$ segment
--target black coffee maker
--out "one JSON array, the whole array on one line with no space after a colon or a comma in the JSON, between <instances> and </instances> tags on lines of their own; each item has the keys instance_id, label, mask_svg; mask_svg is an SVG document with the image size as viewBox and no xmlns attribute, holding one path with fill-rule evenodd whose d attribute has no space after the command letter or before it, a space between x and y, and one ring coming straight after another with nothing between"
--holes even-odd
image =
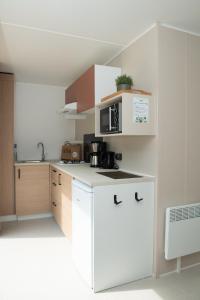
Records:
<instances>
[{"instance_id":1,"label":"black coffee maker","mask_svg":"<svg viewBox=\"0 0 200 300\"><path fill-rule=\"evenodd\" d=\"M106 146L107 146L105 142L99 141L92 141L90 145L90 166L93 167L101 167L101 157L103 153L106 153Z\"/></svg>"},{"instance_id":2,"label":"black coffee maker","mask_svg":"<svg viewBox=\"0 0 200 300\"><path fill-rule=\"evenodd\" d=\"M115 152L107 151L106 152L102 152L100 155L99 162L100 160L100 162L99 166L104 169L111 169L116 168L115 161Z\"/></svg>"}]
</instances>

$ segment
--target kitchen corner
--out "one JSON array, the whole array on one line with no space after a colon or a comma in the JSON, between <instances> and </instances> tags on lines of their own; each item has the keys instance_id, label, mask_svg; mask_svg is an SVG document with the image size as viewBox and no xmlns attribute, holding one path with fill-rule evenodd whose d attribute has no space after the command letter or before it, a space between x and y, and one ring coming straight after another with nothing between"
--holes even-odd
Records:
<instances>
[{"instance_id":1,"label":"kitchen corner","mask_svg":"<svg viewBox=\"0 0 200 300\"><path fill-rule=\"evenodd\" d=\"M77 165L65 165L61 164L58 162L55 163L51 163L51 166L56 168L61 171L69 175L78 180L91 187L109 185L121 184L128 183L150 181L154 181L154 177L144 174L136 174L142 176L141 178L116 179L109 178L102 175L98 174L98 172L102 172L102 169L98 168L91 168L89 163L88 165L88 163ZM125 170L119 169L122 171L130 173L135 173L129 170ZM103 171L108 172L111 171L108 169ZM117 170L113 171L117 173Z\"/></svg>"},{"instance_id":2,"label":"kitchen corner","mask_svg":"<svg viewBox=\"0 0 200 300\"><path fill-rule=\"evenodd\" d=\"M16 215L18 219L25 218L30 216L53 215L56 222L64 234L71 243L73 260L79 272L90 288L96 292L152 275L153 271L153 243L154 221L154 185L155 177L148 174L148 168L136 168L141 172L135 172L134 155L131 155L128 166L126 165L128 157L124 150L124 145L127 149L131 146L130 142L125 146L124 142L143 137L145 141L155 136L155 126L156 122L154 97L149 93L142 90L115 91L115 77L121 73L121 68L95 65L65 90L66 104L63 109L59 111L59 118L66 117L68 122L75 122L75 134L73 139L68 139L61 145L60 160L54 161L45 161L46 142L35 143L42 146L41 160L21 161L15 163L15 193ZM88 73L92 84L96 89L96 94L91 93L89 102L86 86L88 82ZM101 81L101 85L96 78L102 78L103 74L107 74L107 82ZM111 139L121 140L119 148ZM72 110L70 107L76 97L78 101ZM104 269L100 266L104 261ZM80 89L80 82L84 81L85 85L81 84ZM123 273L116 272L119 268ZM147 157L144 162L148 163Z\"/></svg>"}]
</instances>

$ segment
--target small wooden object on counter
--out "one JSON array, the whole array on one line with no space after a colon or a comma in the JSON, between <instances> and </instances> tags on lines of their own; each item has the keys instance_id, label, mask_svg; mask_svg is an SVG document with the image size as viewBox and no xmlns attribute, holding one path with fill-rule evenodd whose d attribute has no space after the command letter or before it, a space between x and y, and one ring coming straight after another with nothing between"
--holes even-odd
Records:
<instances>
[{"instance_id":1,"label":"small wooden object on counter","mask_svg":"<svg viewBox=\"0 0 200 300\"><path fill-rule=\"evenodd\" d=\"M102 102L106 101L116 96L119 96L124 93L137 94L145 95L149 95L151 96L152 94L143 90L137 89L131 89L129 90L121 90L105 97L101 99L101 103Z\"/></svg>"},{"instance_id":2,"label":"small wooden object on counter","mask_svg":"<svg viewBox=\"0 0 200 300\"><path fill-rule=\"evenodd\" d=\"M62 148L61 159L64 161L80 161L81 159L81 145L79 144L65 144L67 145L63 145Z\"/></svg>"},{"instance_id":3,"label":"small wooden object on counter","mask_svg":"<svg viewBox=\"0 0 200 300\"><path fill-rule=\"evenodd\" d=\"M52 212L56 221L60 227L67 238L71 239L72 231L72 177L69 175L62 172L56 168L52 167L51 168L51 200Z\"/></svg>"},{"instance_id":4,"label":"small wooden object on counter","mask_svg":"<svg viewBox=\"0 0 200 300\"><path fill-rule=\"evenodd\" d=\"M31 165L21 166L15 166L15 190L16 212L17 216L37 214L50 212L49 181L49 165L39 165L35 166Z\"/></svg>"}]
</instances>

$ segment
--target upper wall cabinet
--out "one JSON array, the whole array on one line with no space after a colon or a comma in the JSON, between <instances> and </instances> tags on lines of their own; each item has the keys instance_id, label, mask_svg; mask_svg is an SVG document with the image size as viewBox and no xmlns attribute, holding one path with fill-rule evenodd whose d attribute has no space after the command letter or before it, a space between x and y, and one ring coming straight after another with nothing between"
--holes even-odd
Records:
<instances>
[{"instance_id":1,"label":"upper wall cabinet","mask_svg":"<svg viewBox=\"0 0 200 300\"><path fill-rule=\"evenodd\" d=\"M66 89L65 94L65 102L66 104L74 102L77 102L77 110L79 113L90 109L100 102L103 97L116 91L115 79L121 74L121 68L107 66L95 65L90 68L78 79L70 86Z\"/></svg>"},{"instance_id":2,"label":"upper wall cabinet","mask_svg":"<svg viewBox=\"0 0 200 300\"><path fill-rule=\"evenodd\" d=\"M104 98L101 102L96 105L95 112L95 136L105 136L138 135L156 135L156 111L155 98L149 93L144 91L138 90L134 90L132 91L121 91L109 96Z\"/></svg>"}]
</instances>

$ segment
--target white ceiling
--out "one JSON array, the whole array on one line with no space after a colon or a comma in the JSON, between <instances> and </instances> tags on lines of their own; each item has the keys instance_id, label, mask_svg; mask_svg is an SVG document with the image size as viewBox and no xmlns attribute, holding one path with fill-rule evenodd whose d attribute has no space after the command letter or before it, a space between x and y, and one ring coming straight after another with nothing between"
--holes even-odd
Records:
<instances>
[{"instance_id":1,"label":"white ceiling","mask_svg":"<svg viewBox=\"0 0 200 300\"><path fill-rule=\"evenodd\" d=\"M65 86L70 83L92 64L103 64L117 53L155 22L165 23L178 28L200 34L200 0L125 0L121 1L117 0L0 0L0 71L9 71L15 73L18 81L52 84Z\"/></svg>"}]
</instances>

